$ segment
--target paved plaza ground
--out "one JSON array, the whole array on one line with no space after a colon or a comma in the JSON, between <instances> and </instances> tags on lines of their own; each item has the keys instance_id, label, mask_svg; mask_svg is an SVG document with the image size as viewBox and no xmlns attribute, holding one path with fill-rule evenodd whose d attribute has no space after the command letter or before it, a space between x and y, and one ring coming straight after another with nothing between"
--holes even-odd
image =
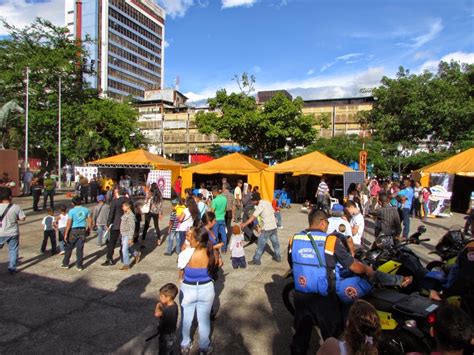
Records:
<instances>
[{"instance_id":1,"label":"paved plaza ground","mask_svg":"<svg viewBox=\"0 0 474 355\"><path fill-rule=\"evenodd\" d=\"M7 273L8 247L4 247L0 254L0 354L26 353L47 354L66 353L86 353L90 354L111 353L156 354L158 346L157 338L145 344L145 339L155 331L153 314L160 286L168 282L177 282L176 256L164 256L165 246L156 247L156 238L148 238L142 261L127 272L119 270L120 262L110 268L99 265L105 260L105 248L97 248L95 237L90 237L85 246L84 271L80 272L73 268L66 270L59 268L63 256L53 256L40 254L42 235L41 220L45 213L32 211L30 198L16 198L15 202L20 204L27 213L27 220L21 224L21 237L19 273L12 277ZM291 234L307 226L307 214L301 211L300 205L293 205L291 209L282 211L284 229L278 232L284 260L281 264L273 261L269 253L264 254L261 266L250 266L245 270L233 270L230 265L230 255L224 255L224 273L216 285L220 306L217 320L213 324L212 340L216 354L288 354L292 333L292 318L285 308L281 299L281 291L286 282L282 276L288 268L286 261L287 241ZM431 242L414 248L422 257L423 263L431 259L428 253L436 242L452 225L464 225L463 214L454 214L450 219L431 219L425 223ZM162 230L167 224L171 203L165 202L165 216L161 224ZM247 261L252 259L256 246L252 244L246 248ZM366 233L367 238L372 241L373 223L368 219ZM56 196L57 206L66 200L64 195ZM412 219L412 231L420 224L419 220ZM74 252L71 262L76 259ZM118 259L118 248L115 255Z\"/></svg>"}]
</instances>

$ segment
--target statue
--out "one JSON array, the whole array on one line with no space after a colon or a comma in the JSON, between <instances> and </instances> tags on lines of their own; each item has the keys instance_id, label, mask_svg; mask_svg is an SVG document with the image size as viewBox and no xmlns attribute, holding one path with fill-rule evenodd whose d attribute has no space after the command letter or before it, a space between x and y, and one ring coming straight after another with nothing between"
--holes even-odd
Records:
<instances>
[{"instance_id":1,"label":"statue","mask_svg":"<svg viewBox=\"0 0 474 355\"><path fill-rule=\"evenodd\" d=\"M17 104L16 100L12 100L3 105L3 106L0 110L0 136L1 134L0 143L0 149L4 149L4 140L7 134L10 127L9 125L9 121L11 118L11 114L14 112L24 113L24 109Z\"/></svg>"}]
</instances>

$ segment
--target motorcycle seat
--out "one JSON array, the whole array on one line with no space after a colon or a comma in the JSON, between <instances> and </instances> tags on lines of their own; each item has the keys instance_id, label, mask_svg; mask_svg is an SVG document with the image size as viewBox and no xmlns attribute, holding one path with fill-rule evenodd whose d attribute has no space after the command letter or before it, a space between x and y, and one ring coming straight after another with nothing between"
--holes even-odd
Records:
<instances>
[{"instance_id":1,"label":"motorcycle seat","mask_svg":"<svg viewBox=\"0 0 474 355\"><path fill-rule=\"evenodd\" d=\"M438 308L439 303L421 295L415 293L406 297L395 304L393 306L394 309L409 316L417 318L426 318Z\"/></svg>"},{"instance_id":2,"label":"motorcycle seat","mask_svg":"<svg viewBox=\"0 0 474 355\"><path fill-rule=\"evenodd\" d=\"M365 299L374 306L377 310L390 313L393 312L393 306L398 303L402 301L403 299L409 297L405 294L403 294L395 290L385 289L374 289Z\"/></svg>"}]
</instances>

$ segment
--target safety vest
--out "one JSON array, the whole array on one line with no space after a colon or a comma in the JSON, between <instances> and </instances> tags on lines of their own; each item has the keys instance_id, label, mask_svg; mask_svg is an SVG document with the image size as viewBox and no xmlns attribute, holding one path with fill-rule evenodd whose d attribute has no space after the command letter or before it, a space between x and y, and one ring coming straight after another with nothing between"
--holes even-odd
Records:
<instances>
[{"instance_id":1,"label":"safety vest","mask_svg":"<svg viewBox=\"0 0 474 355\"><path fill-rule=\"evenodd\" d=\"M303 293L313 293L325 296L330 292L332 281L339 279L339 268L329 268L326 264L325 254L333 255L335 246L336 236L327 236L325 232L315 231L308 232L303 231L293 236L290 242L293 270L294 281L296 290ZM310 237L311 236L314 242L314 247Z\"/></svg>"}]
</instances>

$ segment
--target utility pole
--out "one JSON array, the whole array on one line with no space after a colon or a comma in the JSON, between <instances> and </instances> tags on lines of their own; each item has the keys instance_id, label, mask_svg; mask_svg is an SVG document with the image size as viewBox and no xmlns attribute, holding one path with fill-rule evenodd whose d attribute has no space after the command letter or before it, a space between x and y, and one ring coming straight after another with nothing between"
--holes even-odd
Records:
<instances>
[{"instance_id":1,"label":"utility pole","mask_svg":"<svg viewBox=\"0 0 474 355\"><path fill-rule=\"evenodd\" d=\"M62 123L61 102L62 88L62 84L61 77L59 77L58 90L58 143L58 175L59 189L61 189L61 168L62 164L61 157L61 129Z\"/></svg>"},{"instance_id":2,"label":"utility pole","mask_svg":"<svg viewBox=\"0 0 474 355\"><path fill-rule=\"evenodd\" d=\"M28 143L29 130L29 126L28 122L29 118L29 67L26 67L26 90L25 111L25 160L24 171L25 169L25 172L29 165L28 156L28 149L29 141Z\"/></svg>"}]
</instances>

